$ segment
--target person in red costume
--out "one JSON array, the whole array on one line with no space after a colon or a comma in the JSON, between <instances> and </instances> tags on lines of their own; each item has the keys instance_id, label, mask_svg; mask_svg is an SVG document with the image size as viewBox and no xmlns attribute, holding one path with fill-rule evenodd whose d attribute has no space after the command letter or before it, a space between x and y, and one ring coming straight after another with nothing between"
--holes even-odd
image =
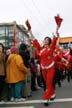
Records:
<instances>
[{"instance_id":1,"label":"person in red costume","mask_svg":"<svg viewBox=\"0 0 72 108\"><path fill-rule=\"evenodd\" d=\"M50 37L45 37L44 40L43 46L41 46L37 40L37 38L36 40L31 30L31 28L27 30L29 31L32 41L33 39L33 44L35 51L35 55L37 59L37 56L39 60L40 58L40 61L41 69L44 81L46 86L43 94L43 98L45 101L44 105L46 106L50 105L48 104L48 100L52 99L51 100L55 98L55 93L53 85L53 81L55 70L55 64L54 55L53 55L57 40L59 36L58 31L60 26L58 25L57 24L56 33L55 31L56 35L55 34L52 40L51 39ZM29 21L28 24L26 24L28 28L30 27Z\"/></svg>"},{"instance_id":2,"label":"person in red costume","mask_svg":"<svg viewBox=\"0 0 72 108\"><path fill-rule=\"evenodd\" d=\"M67 70L67 79L69 83L72 78L72 48L70 48L70 50L67 60L66 64Z\"/></svg>"},{"instance_id":3,"label":"person in red costume","mask_svg":"<svg viewBox=\"0 0 72 108\"><path fill-rule=\"evenodd\" d=\"M45 37L44 40L44 44L42 48L39 43L35 38L33 35L31 30L29 31L32 39L33 39L33 45L35 48L35 55L40 58L40 63L42 71L42 73L46 86L46 88L43 94L43 99L45 100L49 100L55 97L55 92L53 86L53 85L54 71L55 73L54 69L55 71L54 67L54 63L55 65L53 54L54 50L58 37L58 31L59 27L57 25L56 31L56 35L54 35L52 42L50 37Z\"/></svg>"},{"instance_id":4,"label":"person in red costume","mask_svg":"<svg viewBox=\"0 0 72 108\"><path fill-rule=\"evenodd\" d=\"M57 83L60 88L61 86L61 79L63 82L63 80L65 76L63 73L64 71L65 73L65 67L66 69L65 65L65 61L66 61L63 57L63 52L61 48L58 46L60 45L56 46L54 53L55 67L55 72L53 84L55 89L55 87Z\"/></svg>"}]
</instances>

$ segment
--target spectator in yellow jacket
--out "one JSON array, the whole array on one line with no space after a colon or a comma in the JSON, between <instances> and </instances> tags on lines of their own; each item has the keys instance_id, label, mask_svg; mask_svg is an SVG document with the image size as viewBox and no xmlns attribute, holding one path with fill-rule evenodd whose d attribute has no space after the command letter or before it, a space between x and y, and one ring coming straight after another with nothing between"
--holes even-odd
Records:
<instances>
[{"instance_id":1,"label":"spectator in yellow jacket","mask_svg":"<svg viewBox=\"0 0 72 108\"><path fill-rule=\"evenodd\" d=\"M18 54L10 54L7 60L6 67L6 82L10 84L11 88L11 98L12 96L11 100L15 100L13 99L18 100L25 100L23 99L22 98L21 96L22 84L25 78L25 74L28 72L28 68L24 65L24 62L21 56ZM12 50L13 52L13 53L17 51L15 50L17 50L14 46Z\"/></svg>"}]
</instances>

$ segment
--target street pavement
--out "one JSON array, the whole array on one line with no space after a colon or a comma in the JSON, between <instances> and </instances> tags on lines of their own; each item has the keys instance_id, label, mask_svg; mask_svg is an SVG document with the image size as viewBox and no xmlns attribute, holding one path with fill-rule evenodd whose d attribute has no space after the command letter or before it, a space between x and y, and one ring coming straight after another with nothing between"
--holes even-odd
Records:
<instances>
[{"instance_id":1,"label":"street pavement","mask_svg":"<svg viewBox=\"0 0 72 108\"><path fill-rule=\"evenodd\" d=\"M56 99L53 101L49 101L49 106L47 107L45 107L43 103L45 102L43 101L42 98L43 89L42 88L36 91L32 92L32 97L28 98L24 101L18 102L0 102L0 108L72 108L72 80L69 84L67 81L68 80L64 80L62 83L62 87L58 87L58 85L56 85L56 92L55 90L56 94Z\"/></svg>"}]
</instances>

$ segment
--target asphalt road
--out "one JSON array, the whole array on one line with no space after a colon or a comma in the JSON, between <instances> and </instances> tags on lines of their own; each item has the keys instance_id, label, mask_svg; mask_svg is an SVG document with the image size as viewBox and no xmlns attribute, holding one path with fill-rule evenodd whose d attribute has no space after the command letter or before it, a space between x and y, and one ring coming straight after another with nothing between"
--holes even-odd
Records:
<instances>
[{"instance_id":1,"label":"asphalt road","mask_svg":"<svg viewBox=\"0 0 72 108\"><path fill-rule=\"evenodd\" d=\"M27 98L25 101L17 102L0 102L0 108L72 108L72 80L69 84L67 81L68 80L64 80L62 83L62 87L58 87L58 85L56 85L56 99L54 101L50 101L49 104L49 105L50 106L46 107L43 105L44 101L43 102L42 97L43 89L42 88L34 92L32 92L32 97L31 98Z\"/></svg>"}]
</instances>

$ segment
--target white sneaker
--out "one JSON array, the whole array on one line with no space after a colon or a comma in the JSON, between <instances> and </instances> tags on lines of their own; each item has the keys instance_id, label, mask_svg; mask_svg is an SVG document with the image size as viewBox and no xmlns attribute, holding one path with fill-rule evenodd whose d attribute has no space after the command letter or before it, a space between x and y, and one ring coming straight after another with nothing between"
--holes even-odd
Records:
<instances>
[{"instance_id":1,"label":"white sneaker","mask_svg":"<svg viewBox=\"0 0 72 108\"><path fill-rule=\"evenodd\" d=\"M51 100L53 100L57 97L55 96L57 95L53 94L50 99Z\"/></svg>"},{"instance_id":2,"label":"white sneaker","mask_svg":"<svg viewBox=\"0 0 72 108\"><path fill-rule=\"evenodd\" d=\"M54 94L50 97L53 98L57 96Z\"/></svg>"},{"instance_id":3,"label":"white sneaker","mask_svg":"<svg viewBox=\"0 0 72 108\"><path fill-rule=\"evenodd\" d=\"M14 101L15 100L14 97L11 97L10 101Z\"/></svg>"},{"instance_id":4,"label":"white sneaker","mask_svg":"<svg viewBox=\"0 0 72 108\"><path fill-rule=\"evenodd\" d=\"M37 86L37 89L41 89L41 87Z\"/></svg>"},{"instance_id":5,"label":"white sneaker","mask_svg":"<svg viewBox=\"0 0 72 108\"><path fill-rule=\"evenodd\" d=\"M4 104L5 102L6 101L2 100L1 99L0 104Z\"/></svg>"},{"instance_id":6,"label":"white sneaker","mask_svg":"<svg viewBox=\"0 0 72 108\"><path fill-rule=\"evenodd\" d=\"M21 99L16 98L15 101L25 101L27 99L23 98L19 98Z\"/></svg>"},{"instance_id":7,"label":"white sneaker","mask_svg":"<svg viewBox=\"0 0 72 108\"><path fill-rule=\"evenodd\" d=\"M44 100L44 106L49 106L49 101L48 100Z\"/></svg>"}]
</instances>

